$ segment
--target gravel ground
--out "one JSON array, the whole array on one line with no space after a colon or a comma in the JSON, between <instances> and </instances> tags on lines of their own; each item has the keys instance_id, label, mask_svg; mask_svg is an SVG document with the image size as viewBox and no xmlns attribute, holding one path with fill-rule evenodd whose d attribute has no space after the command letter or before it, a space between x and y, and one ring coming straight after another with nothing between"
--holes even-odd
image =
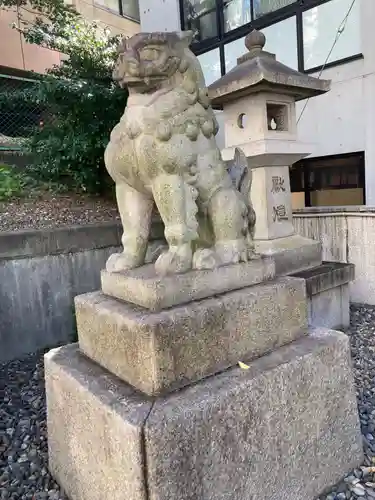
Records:
<instances>
[{"instance_id":1,"label":"gravel ground","mask_svg":"<svg viewBox=\"0 0 375 500\"><path fill-rule=\"evenodd\" d=\"M38 354L0 366L0 499L29 500L67 500L47 470L47 438L44 387L43 358L41 354Z\"/></svg>"},{"instance_id":2,"label":"gravel ground","mask_svg":"<svg viewBox=\"0 0 375 500\"><path fill-rule=\"evenodd\" d=\"M42 354L40 353L0 366L0 500L10 499L19 500L68 500L50 475L47 468L47 441ZM321 496L319 500L375 499L375 307L355 306L352 310L352 324L350 332L354 370L366 458L362 467L349 473L345 480L334 488L331 492Z\"/></svg>"},{"instance_id":3,"label":"gravel ground","mask_svg":"<svg viewBox=\"0 0 375 500\"><path fill-rule=\"evenodd\" d=\"M119 216L115 202L98 198L82 195L60 195L52 196L44 195L43 197L26 200L16 200L4 202L0 202L0 231L15 231L25 229L36 229L62 227L68 225L80 225L101 222L119 220Z\"/></svg>"}]
</instances>

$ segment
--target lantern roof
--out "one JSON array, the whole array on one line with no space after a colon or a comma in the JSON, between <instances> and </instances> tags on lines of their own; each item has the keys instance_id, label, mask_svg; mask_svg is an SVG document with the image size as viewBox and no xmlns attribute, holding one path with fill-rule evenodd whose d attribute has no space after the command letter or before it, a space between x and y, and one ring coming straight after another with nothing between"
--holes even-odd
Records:
<instances>
[{"instance_id":1,"label":"lantern roof","mask_svg":"<svg viewBox=\"0 0 375 500\"><path fill-rule=\"evenodd\" d=\"M237 59L237 65L226 74L208 87L209 97L214 108L221 109L223 104L251 94L262 92L290 95L297 101L323 94L330 90L330 80L319 79L297 71L277 61L275 54L265 51L266 37L262 32L254 30L245 37L245 46L249 51Z\"/></svg>"}]
</instances>

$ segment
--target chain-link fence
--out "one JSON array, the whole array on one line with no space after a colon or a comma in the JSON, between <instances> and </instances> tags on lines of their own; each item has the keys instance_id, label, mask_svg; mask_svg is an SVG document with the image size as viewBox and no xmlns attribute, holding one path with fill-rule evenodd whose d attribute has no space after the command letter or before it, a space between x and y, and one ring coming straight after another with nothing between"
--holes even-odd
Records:
<instances>
[{"instance_id":1,"label":"chain-link fence","mask_svg":"<svg viewBox=\"0 0 375 500\"><path fill-rule=\"evenodd\" d=\"M31 86L36 85L37 81L30 79L0 74L0 151L21 151L25 139L31 136L36 127L42 126L43 122L43 114L36 104L27 98L27 92Z\"/></svg>"}]
</instances>

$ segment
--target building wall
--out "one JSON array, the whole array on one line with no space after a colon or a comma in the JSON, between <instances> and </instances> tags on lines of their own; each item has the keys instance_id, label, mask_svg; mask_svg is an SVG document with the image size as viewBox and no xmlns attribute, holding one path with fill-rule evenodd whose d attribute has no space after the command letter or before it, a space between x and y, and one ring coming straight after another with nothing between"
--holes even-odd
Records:
<instances>
[{"instance_id":1,"label":"building wall","mask_svg":"<svg viewBox=\"0 0 375 500\"><path fill-rule=\"evenodd\" d=\"M364 204L363 195L363 190L360 188L351 188L347 189L330 189L319 191L314 191L310 193L312 206L327 206L325 207L334 206L358 206ZM295 210L305 208L305 192L294 192L292 195L292 209Z\"/></svg>"},{"instance_id":2,"label":"building wall","mask_svg":"<svg viewBox=\"0 0 375 500\"><path fill-rule=\"evenodd\" d=\"M46 49L33 44L29 44L24 41L22 35L10 26L14 23L18 24L18 16L15 10L12 11L0 9L0 66L20 70L33 71L42 73L48 68L55 64L59 64L61 55L57 52ZM72 3L83 16L90 20L96 20L109 27L114 34L123 33L124 35L131 36L139 31L139 24L107 10L94 4L93 0L74 0Z\"/></svg>"},{"instance_id":3,"label":"building wall","mask_svg":"<svg viewBox=\"0 0 375 500\"><path fill-rule=\"evenodd\" d=\"M375 2L371 0L360 0L361 12L361 50L364 58L324 70L321 78L332 79L332 90L325 95L310 100L299 123L300 139L315 143L315 147L311 156L333 155L358 151L365 151L366 203L370 205L375 204L375 99L375 55L372 48L375 42L375 33L373 28L375 20ZM298 103L297 114L300 112L305 103Z\"/></svg>"},{"instance_id":4,"label":"building wall","mask_svg":"<svg viewBox=\"0 0 375 500\"><path fill-rule=\"evenodd\" d=\"M21 34L16 30L11 27L12 23L18 23L17 11L12 11L0 9L0 66L3 66L20 70L43 72L49 67L60 63L60 54L56 52L34 45L25 43Z\"/></svg>"},{"instance_id":5,"label":"building wall","mask_svg":"<svg viewBox=\"0 0 375 500\"><path fill-rule=\"evenodd\" d=\"M137 23L131 20L121 16L97 4L92 0L73 0L72 3L80 14L87 19L99 21L110 28L113 34L122 34L126 36L132 36L140 31L140 25Z\"/></svg>"},{"instance_id":6,"label":"building wall","mask_svg":"<svg viewBox=\"0 0 375 500\"><path fill-rule=\"evenodd\" d=\"M298 129L299 137L304 141L313 143L315 147L312 152L312 156L318 156L333 155L365 150L365 105L363 97L364 77L365 67L364 60L358 60L334 67L323 71L322 78L333 80L330 92L316 98L310 99L299 122ZM297 103L297 117L299 117L305 102Z\"/></svg>"},{"instance_id":7,"label":"building wall","mask_svg":"<svg viewBox=\"0 0 375 500\"><path fill-rule=\"evenodd\" d=\"M353 188L351 189L343 189L327 190L317 191L311 192L311 196L312 206L340 206L355 205L359 205L363 204L362 189L358 188ZM298 208L297 206L292 208Z\"/></svg>"},{"instance_id":8,"label":"building wall","mask_svg":"<svg viewBox=\"0 0 375 500\"><path fill-rule=\"evenodd\" d=\"M140 13L141 27L142 31L148 32L155 31L171 31L178 30L181 28L179 4L178 0L139 0Z\"/></svg>"}]
</instances>

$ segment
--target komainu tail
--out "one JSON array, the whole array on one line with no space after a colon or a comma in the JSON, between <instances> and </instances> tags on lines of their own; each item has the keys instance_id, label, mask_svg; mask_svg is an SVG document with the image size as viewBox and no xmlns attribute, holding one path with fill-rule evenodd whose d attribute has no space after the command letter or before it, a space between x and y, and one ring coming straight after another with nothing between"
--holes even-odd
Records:
<instances>
[{"instance_id":1,"label":"komainu tail","mask_svg":"<svg viewBox=\"0 0 375 500\"><path fill-rule=\"evenodd\" d=\"M252 175L252 171L248 164L248 161L243 151L239 148L235 148L234 159L228 164L228 172L236 189L242 194L246 202L248 208L249 230L251 238L253 240L256 220L256 215L252 205L251 198Z\"/></svg>"}]
</instances>

